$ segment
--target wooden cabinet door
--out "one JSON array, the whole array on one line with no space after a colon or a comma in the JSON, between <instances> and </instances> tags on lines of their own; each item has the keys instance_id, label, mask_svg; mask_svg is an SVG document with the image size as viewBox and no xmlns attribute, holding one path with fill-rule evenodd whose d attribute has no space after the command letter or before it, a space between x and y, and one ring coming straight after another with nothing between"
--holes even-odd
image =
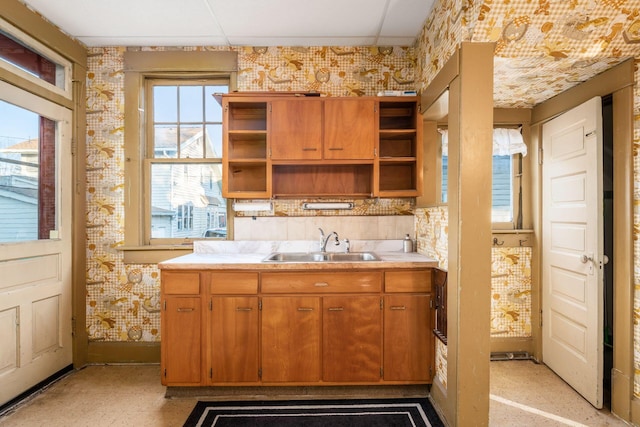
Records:
<instances>
[{"instance_id":1,"label":"wooden cabinet door","mask_svg":"<svg viewBox=\"0 0 640 427\"><path fill-rule=\"evenodd\" d=\"M375 108L375 100L359 98L349 99L343 98L339 99L327 99L324 103L324 159L331 160L364 160L373 159L377 127Z\"/></svg>"},{"instance_id":2,"label":"wooden cabinet door","mask_svg":"<svg viewBox=\"0 0 640 427\"><path fill-rule=\"evenodd\" d=\"M433 342L433 336L431 332L431 311L429 305L430 295L386 295L384 308L384 381L415 381L424 382L432 380L430 369L432 364Z\"/></svg>"},{"instance_id":3,"label":"wooden cabinet door","mask_svg":"<svg viewBox=\"0 0 640 427\"><path fill-rule=\"evenodd\" d=\"M199 385L202 379L201 336L201 297L185 297L171 296L164 297L162 323L162 348L161 355L162 385Z\"/></svg>"},{"instance_id":4,"label":"wooden cabinet door","mask_svg":"<svg viewBox=\"0 0 640 427\"><path fill-rule=\"evenodd\" d=\"M320 297L291 297L263 297L262 302L262 382L320 382Z\"/></svg>"},{"instance_id":5,"label":"wooden cabinet door","mask_svg":"<svg viewBox=\"0 0 640 427\"><path fill-rule=\"evenodd\" d=\"M323 298L323 380L330 382L375 382L380 381L382 328L382 317L379 296L328 296Z\"/></svg>"},{"instance_id":6,"label":"wooden cabinet door","mask_svg":"<svg viewBox=\"0 0 640 427\"><path fill-rule=\"evenodd\" d=\"M211 379L213 383L224 383L259 382L259 310L257 297L230 297L212 297L212 306L210 326L211 338L211 344L209 349L211 353L212 375Z\"/></svg>"},{"instance_id":7,"label":"wooden cabinet door","mask_svg":"<svg viewBox=\"0 0 640 427\"><path fill-rule=\"evenodd\" d=\"M269 142L272 160L318 160L322 158L322 101L318 99L293 98L284 100L271 100L271 118L269 136Z\"/></svg>"}]
</instances>

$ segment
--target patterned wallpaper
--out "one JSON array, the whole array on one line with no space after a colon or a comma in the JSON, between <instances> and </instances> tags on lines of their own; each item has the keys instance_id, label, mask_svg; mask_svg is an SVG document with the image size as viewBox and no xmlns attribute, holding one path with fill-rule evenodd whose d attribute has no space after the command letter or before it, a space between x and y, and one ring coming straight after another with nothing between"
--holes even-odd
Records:
<instances>
[{"instance_id":1,"label":"patterned wallpaper","mask_svg":"<svg viewBox=\"0 0 640 427\"><path fill-rule=\"evenodd\" d=\"M117 247L123 244L124 232L124 90L123 57L125 47L90 48L87 81L87 233L87 328L90 341L158 341L160 323L159 308L159 273L155 265L125 265ZM279 47L238 49L239 59L238 87L240 91L317 91L327 96L372 96L385 89L392 90L414 89L415 83L415 50L407 47L328 47L306 48ZM414 207L414 199L383 199L369 201L357 200L355 209L348 214L369 215L411 215ZM280 216L301 214L299 201L278 201L276 214ZM221 48L186 48L183 50L225 50ZM163 50L166 48L144 48L144 50Z\"/></svg>"},{"instance_id":2,"label":"patterned wallpaper","mask_svg":"<svg viewBox=\"0 0 640 427\"><path fill-rule=\"evenodd\" d=\"M518 338L531 337L531 310L532 272L531 267L532 247L492 247L491 275L491 336L503 338Z\"/></svg>"},{"instance_id":3,"label":"patterned wallpaper","mask_svg":"<svg viewBox=\"0 0 640 427\"><path fill-rule=\"evenodd\" d=\"M530 107L584 81L629 57L636 57L640 51L640 0L574 0L560 1L538 0L516 0L506 1L484 0L475 12L476 19L468 40L476 42L496 42L494 85L494 103L496 107Z\"/></svg>"}]
</instances>

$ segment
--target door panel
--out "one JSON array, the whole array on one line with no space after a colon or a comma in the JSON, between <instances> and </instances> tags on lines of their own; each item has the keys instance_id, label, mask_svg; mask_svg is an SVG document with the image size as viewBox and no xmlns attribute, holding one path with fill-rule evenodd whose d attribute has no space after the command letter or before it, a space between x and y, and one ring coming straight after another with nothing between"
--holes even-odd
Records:
<instances>
[{"instance_id":1,"label":"door panel","mask_svg":"<svg viewBox=\"0 0 640 427\"><path fill-rule=\"evenodd\" d=\"M0 404L5 403L42 381L72 364L72 317L71 302L72 262L71 258L72 224L71 133L71 111L0 81L0 99L3 103L3 117L13 113L36 117L36 128L23 127L32 136L23 140L19 137L9 142L12 149L0 155L0 174L3 180L12 182L0 196L0 211L2 215L0 230L0 277L0 382ZM10 117L0 123L1 134L8 135L17 121ZM32 150L37 150L39 156L33 156ZM9 148L5 142L0 148Z\"/></svg>"},{"instance_id":2,"label":"door panel","mask_svg":"<svg viewBox=\"0 0 640 427\"><path fill-rule=\"evenodd\" d=\"M323 298L323 377L324 381L337 382L360 381L367 382L380 380L380 372L382 356L382 316L380 306L380 298L376 296L329 296Z\"/></svg>"},{"instance_id":3,"label":"door panel","mask_svg":"<svg viewBox=\"0 0 640 427\"><path fill-rule=\"evenodd\" d=\"M602 262L603 258L602 177L602 131L601 98L595 98L545 124L543 128L543 285L543 361L598 409L602 407L603 353L603 299Z\"/></svg>"},{"instance_id":4,"label":"door panel","mask_svg":"<svg viewBox=\"0 0 640 427\"><path fill-rule=\"evenodd\" d=\"M267 382L288 382L292 381L307 382L316 382L321 380L320 363L320 344L321 306L319 297L311 296L287 297L264 297L262 312L262 381Z\"/></svg>"},{"instance_id":5,"label":"door panel","mask_svg":"<svg viewBox=\"0 0 640 427\"><path fill-rule=\"evenodd\" d=\"M211 336L212 382L257 382L259 365L259 319L258 298L253 296L248 297L212 297L212 319L210 324Z\"/></svg>"}]
</instances>

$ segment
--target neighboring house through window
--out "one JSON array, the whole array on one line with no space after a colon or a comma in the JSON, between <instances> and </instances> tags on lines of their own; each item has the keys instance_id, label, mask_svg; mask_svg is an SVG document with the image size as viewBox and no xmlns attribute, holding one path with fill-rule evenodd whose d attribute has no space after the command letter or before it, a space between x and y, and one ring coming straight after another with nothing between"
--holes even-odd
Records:
<instances>
[{"instance_id":1,"label":"neighboring house through window","mask_svg":"<svg viewBox=\"0 0 640 427\"><path fill-rule=\"evenodd\" d=\"M159 79L147 78L146 84L149 97L146 110L147 131L147 162L149 166L149 179L147 184L151 198L150 239L178 238L183 239L204 237L209 225L209 214L226 217L227 212L226 201L222 196L222 174L221 170L222 154L222 113L220 104L213 97L214 93L228 93L228 79Z\"/></svg>"}]
</instances>

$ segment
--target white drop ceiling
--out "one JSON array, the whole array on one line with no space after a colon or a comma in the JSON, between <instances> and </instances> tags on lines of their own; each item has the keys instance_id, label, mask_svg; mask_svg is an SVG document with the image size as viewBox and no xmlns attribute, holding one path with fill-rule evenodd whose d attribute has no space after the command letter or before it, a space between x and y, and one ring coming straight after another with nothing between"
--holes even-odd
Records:
<instances>
[{"instance_id":1,"label":"white drop ceiling","mask_svg":"<svg viewBox=\"0 0 640 427\"><path fill-rule=\"evenodd\" d=\"M308 46L413 45L432 8L434 0L325 0L321 1L299 0L21 0L27 5L67 33L90 47L103 46Z\"/></svg>"}]
</instances>

